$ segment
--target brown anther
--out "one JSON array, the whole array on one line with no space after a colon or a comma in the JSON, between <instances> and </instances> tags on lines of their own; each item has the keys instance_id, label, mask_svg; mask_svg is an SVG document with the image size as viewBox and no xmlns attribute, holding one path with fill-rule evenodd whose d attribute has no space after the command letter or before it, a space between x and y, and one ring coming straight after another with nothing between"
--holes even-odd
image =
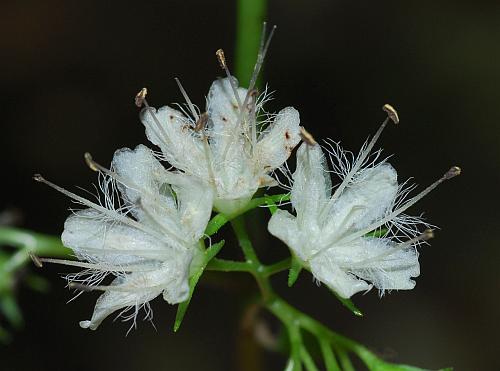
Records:
<instances>
[{"instance_id":1,"label":"brown anther","mask_svg":"<svg viewBox=\"0 0 500 371\"><path fill-rule=\"evenodd\" d=\"M29 256L34 264L37 268L41 268L43 267L43 263L42 262L39 258L39 257L34 254L35 253L29 252Z\"/></svg>"},{"instance_id":2,"label":"brown anther","mask_svg":"<svg viewBox=\"0 0 500 371\"><path fill-rule=\"evenodd\" d=\"M317 143L313 136L305 129L302 127L300 127L300 135L303 141L309 145L316 145Z\"/></svg>"},{"instance_id":3,"label":"brown anther","mask_svg":"<svg viewBox=\"0 0 500 371\"><path fill-rule=\"evenodd\" d=\"M225 57L224 52L222 49L218 49L216 52L216 55L221 68L224 69L226 69L227 68L226 61Z\"/></svg>"},{"instance_id":4,"label":"brown anther","mask_svg":"<svg viewBox=\"0 0 500 371\"><path fill-rule=\"evenodd\" d=\"M147 88L143 88L136 94L135 99L135 105L140 108L144 103L147 93Z\"/></svg>"},{"instance_id":5,"label":"brown anther","mask_svg":"<svg viewBox=\"0 0 500 371\"><path fill-rule=\"evenodd\" d=\"M423 240L428 240L434 238L434 231L431 229L427 229L423 232L422 237Z\"/></svg>"},{"instance_id":6,"label":"brown anther","mask_svg":"<svg viewBox=\"0 0 500 371\"><path fill-rule=\"evenodd\" d=\"M99 170L92 158L91 154L87 152L84 154L84 158L87 165L92 171L99 171Z\"/></svg>"},{"instance_id":7,"label":"brown anther","mask_svg":"<svg viewBox=\"0 0 500 371\"><path fill-rule=\"evenodd\" d=\"M461 174L461 168L457 166L454 166L450 168L443 177L445 178L443 179L450 179Z\"/></svg>"},{"instance_id":8,"label":"brown anther","mask_svg":"<svg viewBox=\"0 0 500 371\"><path fill-rule=\"evenodd\" d=\"M399 117L397 111L391 105L387 104L385 104L382 108L387 114L389 118L393 121L394 124L398 124L399 122Z\"/></svg>"},{"instance_id":9,"label":"brown anther","mask_svg":"<svg viewBox=\"0 0 500 371\"><path fill-rule=\"evenodd\" d=\"M206 112L205 112L201 114L195 125L194 130L197 132L201 131L206 125L208 121L209 117L208 113Z\"/></svg>"},{"instance_id":10,"label":"brown anther","mask_svg":"<svg viewBox=\"0 0 500 371\"><path fill-rule=\"evenodd\" d=\"M38 182L42 182L45 181L45 180L41 174L34 174L33 177L34 180Z\"/></svg>"}]
</instances>

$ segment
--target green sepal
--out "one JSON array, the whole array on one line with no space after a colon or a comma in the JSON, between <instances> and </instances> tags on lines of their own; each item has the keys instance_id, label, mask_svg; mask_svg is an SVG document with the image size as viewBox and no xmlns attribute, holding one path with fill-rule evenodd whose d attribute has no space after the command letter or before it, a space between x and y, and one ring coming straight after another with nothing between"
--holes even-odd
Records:
<instances>
[{"instance_id":1,"label":"green sepal","mask_svg":"<svg viewBox=\"0 0 500 371\"><path fill-rule=\"evenodd\" d=\"M229 221L227 216L224 214L220 213L218 214L217 214L209 221L205 230L205 235L210 236L214 235L219 229Z\"/></svg>"},{"instance_id":2,"label":"green sepal","mask_svg":"<svg viewBox=\"0 0 500 371\"><path fill-rule=\"evenodd\" d=\"M387 232L388 231L387 228L382 228L370 232L363 236L366 237L370 237L379 238L384 236Z\"/></svg>"},{"instance_id":3,"label":"green sepal","mask_svg":"<svg viewBox=\"0 0 500 371\"><path fill-rule=\"evenodd\" d=\"M303 268L302 264L298 258L297 258L292 254L290 267L288 277L288 287L292 287L297 280Z\"/></svg>"},{"instance_id":4,"label":"green sepal","mask_svg":"<svg viewBox=\"0 0 500 371\"><path fill-rule=\"evenodd\" d=\"M221 241L211 246L211 247L204 251L204 256L201 264L197 271L190 277L189 282L190 291L188 299L178 305L173 331L177 332L180 327L186 312L191 300L194 290L198 282L206 267L210 260L216 256L223 246L226 241L222 240Z\"/></svg>"},{"instance_id":5,"label":"green sepal","mask_svg":"<svg viewBox=\"0 0 500 371\"><path fill-rule=\"evenodd\" d=\"M278 209L278 208L274 200L268 195L264 195L265 201L266 199L266 203L268 206L268 208L272 216Z\"/></svg>"},{"instance_id":6,"label":"green sepal","mask_svg":"<svg viewBox=\"0 0 500 371\"><path fill-rule=\"evenodd\" d=\"M364 315L360 309L355 306L351 299L347 298L343 298L337 293L334 290L330 289L330 290L341 303L347 308L355 315L359 317L363 317Z\"/></svg>"}]
</instances>

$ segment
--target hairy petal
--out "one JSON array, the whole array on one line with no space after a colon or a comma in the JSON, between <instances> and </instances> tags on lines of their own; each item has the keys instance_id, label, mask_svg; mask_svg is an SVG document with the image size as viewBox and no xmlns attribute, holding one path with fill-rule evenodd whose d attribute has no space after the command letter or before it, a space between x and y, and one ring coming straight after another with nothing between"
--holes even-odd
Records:
<instances>
[{"instance_id":1,"label":"hairy petal","mask_svg":"<svg viewBox=\"0 0 500 371\"><path fill-rule=\"evenodd\" d=\"M316 278L329 286L346 299L356 293L371 288L364 280L369 281L382 292L388 290L413 289L416 283L410 278L420 275L418 256L415 249L411 247L403 250L396 249L395 244L388 239L376 238L361 238L345 245L333 245L316 256L311 261L311 269Z\"/></svg>"},{"instance_id":2,"label":"hairy petal","mask_svg":"<svg viewBox=\"0 0 500 371\"><path fill-rule=\"evenodd\" d=\"M274 170L282 165L289 157L292 151L300 141L300 123L299 112L292 107L287 107L279 112L276 116L274 121L263 135L259 139L255 147L254 153L255 169L256 173L262 172L267 173Z\"/></svg>"},{"instance_id":3,"label":"hairy petal","mask_svg":"<svg viewBox=\"0 0 500 371\"><path fill-rule=\"evenodd\" d=\"M299 148L297 152L297 168L293 175L294 182L291 193L291 198L292 204L297 213L297 219L301 229L307 230L313 235L319 233L320 223L319 218L321 211L325 206L330 198L331 186L331 182L325 161L325 157L319 145L312 146L304 143Z\"/></svg>"},{"instance_id":4,"label":"hairy petal","mask_svg":"<svg viewBox=\"0 0 500 371\"><path fill-rule=\"evenodd\" d=\"M374 221L384 216L395 200L398 191L397 174L395 170L390 164L383 163L374 167L361 170L354 179L354 182L349 185L338 198L332 202L329 210L326 210L326 230L335 231L335 234L342 234L345 230L350 229L358 230L369 225Z\"/></svg>"},{"instance_id":5,"label":"hairy petal","mask_svg":"<svg viewBox=\"0 0 500 371\"><path fill-rule=\"evenodd\" d=\"M356 293L369 290L372 286L366 282L357 278L357 277L340 268L334 256L330 254L320 254L310 260L310 266L311 272L317 280L325 284L343 298L349 298Z\"/></svg>"},{"instance_id":6,"label":"hairy petal","mask_svg":"<svg viewBox=\"0 0 500 371\"><path fill-rule=\"evenodd\" d=\"M274 236L278 238L286 244L301 260L305 261L309 255L308 247L303 242L303 232L298 228L296 218L287 211L278 209L272 216L268 224L268 231ZM309 236L313 239L315 237Z\"/></svg>"},{"instance_id":7,"label":"hairy petal","mask_svg":"<svg viewBox=\"0 0 500 371\"><path fill-rule=\"evenodd\" d=\"M115 265L135 263L142 260L141 255L134 255L134 251L146 252L148 249L156 252L163 251L167 253L174 246L175 240L169 247L164 241L160 241L154 237L144 232L121 223L103 220L101 214L94 210L90 209L86 209L77 212L71 216L66 220L61 238L64 246L71 248L79 258L84 259L91 257L95 260L100 262L104 262ZM169 236L165 234L164 238L168 241Z\"/></svg>"},{"instance_id":8,"label":"hairy petal","mask_svg":"<svg viewBox=\"0 0 500 371\"><path fill-rule=\"evenodd\" d=\"M188 277L189 265L192 257L188 252L180 256L177 256L163 264L162 268L149 273L131 273L117 277L112 283L107 291L102 294L97 300L91 320L79 322L81 327L95 330L105 318L114 312L121 309L129 308L136 311L135 316L142 305L158 296L163 292L165 300L172 304L176 304L186 300L189 293Z\"/></svg>"},{"instance_id":9,"label":"hairy petal","mask_svg":"<svg viewBox=\"0 0 500 371\"><path fill-rule=\"evenodd\" d=\"M112 168L126 184L118 183L123 198L131 204L137 204L141 198L148 198L155 202L160 202L167 208L174 209L175 205L175 201L172 193L165 189L161 192L163 185L167 187L168 173L161 164L154 156L151 150L147 147L143 145L138 145L134 150L123 148L116 151L113 158L112 164Z\"/></svg>"},{"instance_id":10,"label":"hairy petal","mask_svg":"<svg viewBox=\"0 0 500 371\"><path fill-rule=\"evenodd\" d=\"M204 157L203 146L199 137L193 133L192 127L188 119L180 112L165 105L157 110L153 108L146 108L141 111L140 118L146 129L147 138L154 144L160 147L166 160L173 166L186 172L201 177L207 177L207 171L206 159ZM152 115L153 113L160 124L160 128Z\"/></svg>"},{"instance_id":11,"label":"hairy petal","mask_svg":"<svg viewBox=\"0 0 500 371\"><path fill-rule=\"evenodd\" d=\"M210 88L207 99L207 109L210 119L210 128L209 132L211 148L214 154L214 159L220 159L225 151L230 142L232 147L236 147L232 150L240 151L241 157L242 145L241 136L242 128L237 126L239 114L239 106L228 78L214 80ZM238 98L242 104L247 93L247 89L237 87ZM238 81L233 77L234 85L238 86ZM244 113L247 114L248 110Z\"/></svg>"}]
</instances>

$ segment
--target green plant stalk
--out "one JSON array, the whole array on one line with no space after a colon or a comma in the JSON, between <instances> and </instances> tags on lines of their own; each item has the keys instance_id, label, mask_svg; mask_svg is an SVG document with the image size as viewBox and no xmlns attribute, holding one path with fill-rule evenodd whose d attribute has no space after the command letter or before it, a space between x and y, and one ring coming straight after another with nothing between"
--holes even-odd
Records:
<instances>
[{"instance_id":1,"label":"green plant stalk","mask_svg":"<svg viewBox=\"0 0 500 371\"><path fill-rule=\"evenodd\" d=\"M355 341L334 332L319 322L293 307L277 295L272 288L270 277L289 268L291 263L290 257L271 265L265 265L261 263L253 247L245 227L244 216L239 216L231 221L231 225L234 231L244 255L246 261L235 261L213 258L207 266L206 270L230 272L246 272L253 275L260 289L261 295L261 304L278 318L285 326L289 336L291 353L286 370L298 371L302 370L302 363L308 371L318 369L302 341L301 330L305 330L315 336L320 344L327 370L340 370L339 362L343 370L349 370L352 366L347 352L355 353L370 370L383 371L423 371L422 369L410 366L390 364L383 361L365 347ZM340 359L338 364L334 353L332 347Z\"/></svg>"},{"instance_id":2,"label":"green plant stalk","mask_svg":"<svg viewBox=\"0 0 500 371\"><path fill-rule=\"evenodd\" d=\"M250 81L259 47L262 25L265 19L267 8L267 0L237 0L236 35L235 58L235 76L239 79L242 86L248 86Z\"/></svg>"}]
</instances>

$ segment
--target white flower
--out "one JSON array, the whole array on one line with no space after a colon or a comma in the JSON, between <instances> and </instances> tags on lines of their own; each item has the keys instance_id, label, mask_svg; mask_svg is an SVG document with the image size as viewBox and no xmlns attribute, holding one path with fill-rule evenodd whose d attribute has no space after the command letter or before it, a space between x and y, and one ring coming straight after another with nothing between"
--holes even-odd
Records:
<instances>
[{"instance_id":1,"label":"white flower","mask_svg":"<svg viewBox=\"0 0 500 371\"><path fill-rule=\"evenodd\" d=\"M381 151L370 157L371 149L386 124L386 120L370 143L364 146L357 158L344 151L335 143L330 142L328 152L332 161L333 171L328 170L324 155L319 145L312 143L303 143L297 153L297 168L293 175L293 186L291 192L291 201L296 213L296 217L283 210L278 210L272 217L268 226L269 231L288 245L294 254L312 273L317 280L324 283L342 297L347 299L357 292L369 290L373 285L381 291L397 289L412 289L416 284L411 278L420 275L417 245L432 236L432 231L418 232L417 225L429 226L420 219L401 214L408 208L443 181L457 175L461 169L454 167L439 180L418 195L404 202L404 198L413 187L398 185L396 172L392 166L384 161L376 163ZM343 179L332 194L331 173L338 175ZM388 230L380 237L369 237L368 233L381 230L384 225Z\"/></svg>"},{"instance_id":2,"label":"white flower","mask_svg":"<svg viewBox=\"0 0 500 371\"><path fill-rule=\"evenodd\" d=\"M146 307L148 316L152 315L148 302L161 294L168 303L175 304L187 300L189 293L188 279L190 271L200 254L197 246L198 240L202 237L210 216L212 207L212 194L203 184L185 175L166 171L147 147L140 145L135 150L125 149L118 150L114 156L111 170L105 169L87 157L90 167L101 172L104 177L100 185L105 197L100 204L96 204L54 185L39 176L35 178L48 184L89 208L76 212L66 220L62 237L63 244L73 250L77 258L88 263L48 259L44 260L82 267L88 269L69 277L75 287L103 290L105 292L98 298L91 320L79 322L82 328L96 329L107 316L121 309L121 314L131 309L134 321L140 307ZM116 277L109 286L101 286L100 282L110 273Z\"/></svg>"},{"instance_id":3,"label":"white flower","mask_svg":"<svg viewBox=\"0 0 500 371\"><path fill-rule=\"evenodd\" d=\"M146 128L146 133L149 140L160 147L165 159L173 166L184 173L196 177L213 190L215 196L214 205L219 211L230 214L245 206L259 187L275 185L275 180L268 175L281 167L300 140L299 129L299 112L291 107L285 108L275 115L262 114L262 105L265 98L257 99L255 90L248 90L237 86L237 81L234 76L214 81L208 94L206 113L199 115L181 86L181 90L187 99L191 117L166 105L158 110L148 107L142 111L141 119Z\"/></svg>"}]
</instances>

